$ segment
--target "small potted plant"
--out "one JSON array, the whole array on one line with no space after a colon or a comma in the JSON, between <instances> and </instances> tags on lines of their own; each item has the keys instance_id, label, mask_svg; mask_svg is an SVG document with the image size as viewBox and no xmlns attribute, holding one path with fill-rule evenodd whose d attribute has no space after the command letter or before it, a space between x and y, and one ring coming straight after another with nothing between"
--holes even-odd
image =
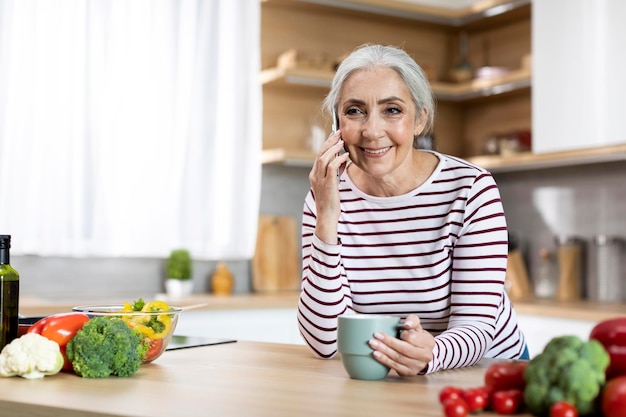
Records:
<instances>
[{"instance_id":1,"label":"small potted plant","mask_svg":"<svg viewBox=\"0 0 626 417\"><path fill-rule=\"evenodd\" d=\"M192 280L192 272L193 272L191 255L189 251L185 249L174 249L171 252L167 260L166 271L167 269L166 290L167 294L176 297L188 295L192 292L193 283Z\"/></svg>"}]
</instances>

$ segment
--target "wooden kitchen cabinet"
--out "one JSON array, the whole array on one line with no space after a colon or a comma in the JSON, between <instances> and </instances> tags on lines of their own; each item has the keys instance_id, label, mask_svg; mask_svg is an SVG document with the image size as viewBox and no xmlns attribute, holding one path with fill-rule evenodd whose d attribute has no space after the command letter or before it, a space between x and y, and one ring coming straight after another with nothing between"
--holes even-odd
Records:
<instances>
[{"instance_id":1,"label":"wooden kitchen cabinet","mask_svg":"<svg viewBox=\"0 0 626 417\"><path fill-rule=\"evenodd\" d=\"M482 154L485 139L491 134L530 128L530 98L531 70L522 68L523 57L530 54L530 5L526 4L496 18L464 20L458 16L425 18L425 14L405 13L408 17L388 16L382 2L376 13L312 4L294 0L270 0L262 3L262 37L263 129L264 161L310 165L315 156L310 139L314 129L326 136L330 129L330 121L322 113L321 105L333 76L333 63L342 55L365 43L378 43L403 46L429 74L432 87L438 101L434 135L437 149L442 152L465 157ZM457 83L449 82L449 72L458 58L459 36L462 30L468 34L469 59L475 68L485 65L507 67L512 71L502 77ZM277 65L277 58L287 50L294 50L305 64L286 69ZM489 54L484 53L488 43Z\"/></svg>"}]
</instances>

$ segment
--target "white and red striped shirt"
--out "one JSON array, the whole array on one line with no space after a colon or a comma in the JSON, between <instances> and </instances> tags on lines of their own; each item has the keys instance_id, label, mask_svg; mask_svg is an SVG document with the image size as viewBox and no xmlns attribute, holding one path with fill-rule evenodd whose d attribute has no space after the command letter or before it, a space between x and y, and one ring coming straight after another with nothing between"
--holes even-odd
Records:
<instances>
[{"instance_id":1,"label":"white and red striped shirt","mask_svg":"<svg viewBox=\"0 0 626 417\"><path fill-rule=\"evenodd\" d=\"M423 328L435 335L434 359L428 364L426 373L471 365L484 357L519 358L525 347L524 335L518 327L515 311L504 289L508 247L507 226L498 188L490 173L463 160L434 152L440 161L430 178L416 189L404 195L389 197L376 197L365 194L355 187L344 171L340 183L341 212L338 227L339 245L325 244L314 235L316 216L314 196L310 190L304 204L302 234L303 278L298 310L299 327L303 337L316 356L331 359L337 352L337 316L349 312L385 314L405 317L410 314L419 315Z\"/></svg>"}]
</instances>

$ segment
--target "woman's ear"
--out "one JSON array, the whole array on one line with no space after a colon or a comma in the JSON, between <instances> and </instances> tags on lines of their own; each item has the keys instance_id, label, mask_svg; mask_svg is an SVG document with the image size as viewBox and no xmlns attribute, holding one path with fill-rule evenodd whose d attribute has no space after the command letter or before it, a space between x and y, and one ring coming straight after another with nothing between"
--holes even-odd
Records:
<instances>
[{"instance_id":1,"label":"woman's ear","mask_svg":"<svg viewBox=\"0 0 626 417\"><path fill-rule=\"evenodd\" d=\"M422 111L417 113L416 116L416 120L414 133L414 137L421 135L424 130L426 123L428 119L428 112L426 109L422 109Z\"/></svg>"}]
</instances>

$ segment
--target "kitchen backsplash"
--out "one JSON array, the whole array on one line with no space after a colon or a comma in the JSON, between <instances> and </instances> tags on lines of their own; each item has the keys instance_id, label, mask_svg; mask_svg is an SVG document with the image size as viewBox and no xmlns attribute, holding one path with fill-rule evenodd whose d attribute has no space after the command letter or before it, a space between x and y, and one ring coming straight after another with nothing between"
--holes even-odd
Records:
<instances>
[{"instance_id":1,"label":"kitchen backsplash","mask_svg":"<svg viewBox=\"0 0 626 417\"><path fill-rule=\"evenodd\" d=\"M519 242L531 280L539 274L540 251L543 247L554 253L556 249L555 236L575 236L587 241L600 234L626 237L626 161L494 174L500 189L510 231ZM261 212L294 215L300 224L303 199L309 187L308 176L310 168L275 165L266 165L263 169L263 182Z\"/></svg>"},{"instance_id":2,"label":"kitchen backsplash","mask_svg":"<svg viewBox=\"0 0 626 417\"><path fill-rule=\"evenodd\" d=\"M143 258L74 258L27 256L11 256L11 262L20 274L20 295L27 297L39 297L58 300L77 300L84 299L105 301L112 295L126 299L134 299L138 297L151 297L164 292L165 272L165 259ZM193 261L193 293L209 293L211 277L218 262L200 261ZM234 293L249 293L250 262L246 260L230 260L225 262L235 277Z\"/></svg>"},{"instance_id":3,"label":"kitchen backsplash","mask_svg":"<svg viewBox=\"0 0 626 417\"><path fill-rule=\"evenodd\" d=\"M555 236L574 236L580 238L586 243L590 243L595 236L602 235L626 237L626 161L521 172L503 173L494 175L499 186L508 222L509 229L520 241L528 266L531 277L537 276L540 262L540 251L543 247L553 252L556 248Z\"/></svg>"},{"instance_id":4,"label":"kitchen backsplash","mask_svg":"<svg viewBox=\"0 0 626 417\"><path fill-rule=\"evenodd\" d=\"M540 248L555 249L555 235L572 235L590 239L597 234L626 235L626 161L609 163L496 174L494 176L499 184L510 231L515 234L520 242L531 278L537 274ZM163 292L163 259L87 259L27 257L13 256L12 262L21 274L21 288L24 295L63 298L109 293L141 294ZM264 165L263 171L260 214L292 215L300 228L303 200L309 188L308 174L310 167L275 165ZM235 293L249 292L251 287L250 260L232 260L227 262L235 277ZM196 262L194 277L194 293L208 292L210 277L215 267L215 262Z\"/></svg>"}]
</instances>

